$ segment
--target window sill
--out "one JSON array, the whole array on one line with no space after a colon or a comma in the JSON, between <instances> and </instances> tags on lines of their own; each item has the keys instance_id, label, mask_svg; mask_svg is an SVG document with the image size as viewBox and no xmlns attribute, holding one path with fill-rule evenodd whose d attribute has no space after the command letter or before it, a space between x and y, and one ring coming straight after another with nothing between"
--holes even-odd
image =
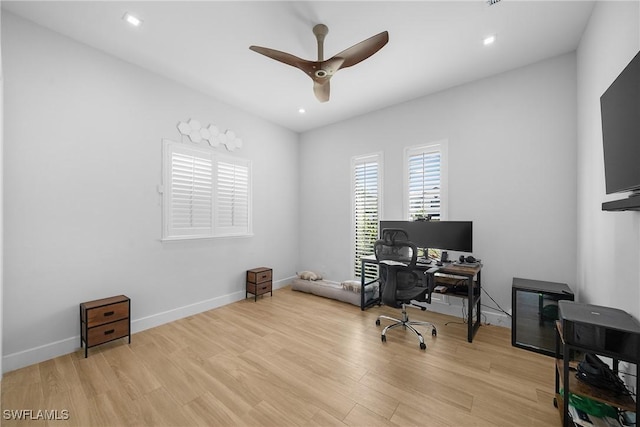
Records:
<instances>
[{"instance_id":1,"label":"window sill","mask_svg":"<svg viewBox=\"0 0 640 427\"><path fill-rule=\"evenodd\" d=\"M183 236L163 237L159 240L162 242L189 241L192 240L213 240L218 239L241 238L249 238L254 236L253 232L248 234L232 234L228 235L206 236Z\"/></svg>"}]
</instances>

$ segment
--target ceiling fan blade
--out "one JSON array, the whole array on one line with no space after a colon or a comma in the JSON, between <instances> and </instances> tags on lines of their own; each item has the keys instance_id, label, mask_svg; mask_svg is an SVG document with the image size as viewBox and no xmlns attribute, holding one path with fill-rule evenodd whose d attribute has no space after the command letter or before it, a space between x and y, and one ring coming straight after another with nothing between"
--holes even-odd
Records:
<instances>
[{"instance_id":1,"label":"ceiling fan blade","mask_svg":"<svg viewBox=\"0 0 640 427\"><path fill-rule=\"evenodd\" d=\"M328 102L330 94L330 79L339 69L352 66L370 57L387 44L389 38L387 30L346 49L327 60L323 60L324 39L328 31L327 25L319 24L313 27L313 31L318 43L318 61L308 61L291 54L273 49L252 45L249 49L275 60L300 69L314 81L314 93L319 102Z\"/></svg>"},{"instance_id":2,"label":"ceiling fan blade","mask_svg":"<svg viewBox=\"0 0 640 427\"><path fill-rule=\"evenodd\" d=\"M342 68L350 67L366 59L374 54L379 50L386 45L389 39L388 32L384 31L348 48L345 50L335 55L334 58L340 57L345 59L341 67Z\"/></svg>"},{"instance_id":3,"label":"ceiling fan blade","mask_svg":"<svg viewBox=\"0 0 640 427\"><path fill-rule=\"evenodd\" d=\"M293 66L302 70L306 72L306 68L310 66L311 61L304 60L291 54L273 49L257 46L251 45L249 49L256 52L273 59L286 64Z\"/></svg>"},{"instance_id":4,"label":"ceiling fan blade","mask_svg":"<svg viewBox=\"0 0 640 427\"><path fill-rule=\"evenodd\" d=\"M314 93L319 102L326 102L329 100L330 92L330 83L328 79L323 83L319 83L314 80Z\"/></svg>"}]
</instances>

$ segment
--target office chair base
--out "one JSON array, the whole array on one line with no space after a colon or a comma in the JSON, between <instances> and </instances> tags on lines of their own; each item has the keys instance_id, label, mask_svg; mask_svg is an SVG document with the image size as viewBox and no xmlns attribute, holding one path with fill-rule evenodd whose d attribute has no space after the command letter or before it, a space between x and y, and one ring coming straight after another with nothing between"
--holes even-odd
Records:
<instances>
[{"instance_id":1,"label":"office chair base","mask_svg":"<svg viewBox=\"0 0 640 427\"><path fill-rule=\"evenodd\" d=\"M423 321L410 321L405 310L403 310L403 319L399 319L384 315L379 316L376 321L376 325L380 327L380 319L386 319L392 321L394 323L385 327L381 334L381 341L386 342L386 331L402 326L405 329L409 329L418 337L420 349L425 350L426 346L423 336L418 330L414 328L414 325L428 326L432 328L432 336L437 336L436 326L429 322Z\"/></svg>"}]
</instances>

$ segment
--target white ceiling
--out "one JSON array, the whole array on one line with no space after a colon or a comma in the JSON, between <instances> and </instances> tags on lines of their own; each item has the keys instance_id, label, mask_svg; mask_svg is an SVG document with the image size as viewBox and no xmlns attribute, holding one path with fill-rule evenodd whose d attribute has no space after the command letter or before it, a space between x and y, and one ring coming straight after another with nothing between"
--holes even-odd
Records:
<instances>
[{"instance_id":1,"label":"white ceiling","mask_svg":"<svg viewBox=\"0 0 640 427\"><path fill-rule=\"evenodd\" d=\"M2 8L120 58L180 82L225 102L298 132L332 123L575 50L591 13L593 2L504 0L490 7L485 0L449 1L254 1L141 1L127 2L105 1L40 2L32 1L2 1ZM316 41L311 29L318 22L329 27L324 49L326 58L386 29L389 33L389 43L373 56L355 66L341 70L331 79L331 100L320 104L313 95L311 79L299 70L248 50L253 44L284 51L305 59L317 60ZM125 12L134 13L145 22L140 28L133 28L121 19ZM498 38L492 46L484 47L481 40L491 33ZM305 114L297 113L300 107L307 109Z\"/></svg>"}]
</instances>

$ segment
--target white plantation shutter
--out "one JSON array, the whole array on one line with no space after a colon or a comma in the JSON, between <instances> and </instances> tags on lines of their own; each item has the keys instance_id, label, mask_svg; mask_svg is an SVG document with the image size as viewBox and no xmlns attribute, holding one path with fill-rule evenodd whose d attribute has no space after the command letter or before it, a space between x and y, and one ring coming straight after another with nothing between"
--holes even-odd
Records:
<instances>
[{"instance_id":1,"label":"white plantation shutter","mask_svg":"<svg viewBox=\"0 0 640 427\"><path fill-rule=\"evenodd\" d=\"M238 235L250 233L250 164L247 160L229 159L216 161L217 172L216 177L217 180L216 185L215 221L216 225L215 232L216 235Z\"/></svg>"},{"instance_id":2,"label":"white plantation shutter","mask_svg":"<svg viewBox=\"0 0 640 427\"><path fill-rule=\"evenodd\" d=\"M443 220L444 176L444 156L443 143L426 146L410 148L406 150L405 183L405 199L406 215L407 219L425 218L430 215L433 220Z\"/></svg>"},{"instance_id":3,"label":"white plantation shutter","mask_svg":"<svg viewBox=\"0 0 640 427\"><path fill-rule=\"evenodd\" d=\"M353 270L356 277L361 277L361 264L360 259L364 256L373 254L373 245L378 238L378 232L381 203L381 158L379 154L354 158L352 166L354 242L354 257ZM368 278L377 278L377 269L375 265L368 264L364 275Z\"/></svg>"},{"instance_id":4,"label":"white plantation shutter","mask_svg":"<svg viewBox=\"0 0 640 427\"><path fill-rule=\"evenodd\" d=\"M165 208L166 219L165 224L166 235L183 237L208 235L212 234L213 224L212 194L213 184L213 158L211 152L177 144L166 146L165 159L169 166L165 172L166 193L165 197L169 204Z\"/></svg>"},{"instance_id":5,"label":"white plantation shutter","mask_svg":"<svg viewBox=\"0 0 640 427\"><path fill-rule=\"evenodd\" d=\"M163 140L163 213L163 240L227 236L251 235L251 165L248 160L222 157L209 148Z\"/></svg>"}]
</instances>

